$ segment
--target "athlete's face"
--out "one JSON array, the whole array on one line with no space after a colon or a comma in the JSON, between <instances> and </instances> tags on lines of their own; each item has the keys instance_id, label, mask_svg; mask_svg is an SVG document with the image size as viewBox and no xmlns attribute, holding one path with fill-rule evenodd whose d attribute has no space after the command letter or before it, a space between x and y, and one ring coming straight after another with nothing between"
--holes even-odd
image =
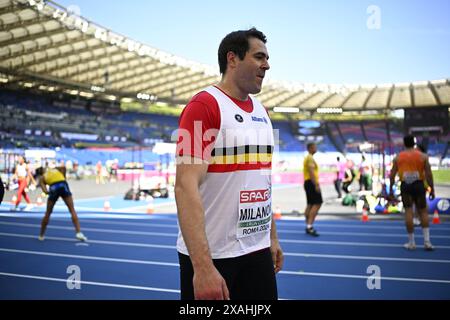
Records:
<instances>
[{"instance_id":1,"label":"athlete's face","mask_svg":"<svg viewBox=\"0 0 450 320\"><path fill-rule=\"evenodd\" d=\"M249 38L249 49L242 61L236 56L236 72L235 76L236 84L241 91L246 94L256 94L260 92L262 87L262 83L266 72L270 67L268 61L269 57L265 43L256 38Z\"/></svg>"},{"instance_id":2,"label":"athlete's face","mask_svg":"<svg viewBox=\"0 0 450 320\"><path fill-rule=\"evenodd\" d=\"M317 151L317 147L314 143L314 145L312 145L309 147L309 151L313 156Z\"/></svg>"}]
</instances>

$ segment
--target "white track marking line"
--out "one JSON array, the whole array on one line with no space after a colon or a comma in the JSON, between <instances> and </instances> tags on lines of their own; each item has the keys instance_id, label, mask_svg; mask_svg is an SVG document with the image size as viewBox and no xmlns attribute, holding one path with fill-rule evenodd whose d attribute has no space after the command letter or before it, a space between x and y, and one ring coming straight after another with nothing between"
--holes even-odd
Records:
<instances>
[{"instance_id":1,"label":"white track marking line","mask_svg":"<svg viewBox=\"0 0 450 320\"><path fill-rule=\"evenodd\" d=\"M320 245L349 246L357 246L380 247L402 247L402 244L386 243L355 242L335 241L306 240L305 240L280 239L279 241L285 243L302 243L309 244ZM176 233L168 233L150 232L130 231L110 229L84 228L83 227L83 231L86 231L104 233L127 234L136 235L163 236L166 237L176 237L179 235ZM0 224L7 225L20 226L34 228L39 228L41 227L37 224L15 223L5 222L0 222ZM49 229L73 230L73 227L53 226L48 226ZM450 249L450 246L444 245L437 245L436 247L440 249Z\"/></svg>"},{"instance_id":2,"label":"white track marking line","mask_svg":"<svg viewBox=\"0 0 450 320\"><path fill-rule=\"evenodd\" d=\"M341 278L362 279L366 279L369 277L366 275L338 274L334 273L319 273L299 271L287 271L280 271L280 274L283 274L299 276L307 276L326 277ZM415 278L395 277L380 277L380 280L400 281L409 282L416 282L435 283L450 284L450 280L434 279ZM81 259L90 259L95 258L92 260L103 260L107 259L107 261L146 264L156 264L151 261L134 260L130 260L109 258L87 257L82 257L81 255ZM58 255L61 257L69 257L80 258L80 256L70 255ZM178 266L177 264L171 263L167 263L166 266ZM92 284L95 282L80 282L87 284ZM45 280L50 279L46 277L41 277ZM0 275L5 275L5 273L0 273ZM47 254L50 255L57 255L55 254ZM133 286L125 286L128 287L135 287ZM161 289L164 290L170 290L168 289ZM139 288L145 288L144 286Z\"/></svg>"},{"instance_id":3,"label":"white track marking line","mask_svg":"<svg viewBox=\"0 0 450 320\"><path fill-rule=\"evenodd\" d=\"M385 248L392 247L402 247L403 249L403 244L383 243L378 243L356 242L352 242L334 241L330 241L308 240L295 240L285 239L281 239L278 241L285 243L300 243L312 245L322 245L345 246L360 246L365 247L363 246L372 247L387 247ZM450 246L444 245L436 245L436 248L441 249L450 249Z\"/></svg>"},{"instance_id":4,"label":"white track marking line","mask_svg":"<svg viewBox=\"0 0 450 320\"><path fill-rule=\"evenodd\" d=\"M337 232L321 231L320 234L323 235L349 236L374 237L399 237L404 238L406 237L405 233L374 233L352 232ZM277 229L278 234L279 233L302 234L306 233L304 231ZM432 233L431 238L433 238L450 239L450 236L437 235L433 234ZM419 233L414 235L416 236L414 237L423 237L423 235Z\"/></svg>"},{"instance_id":5,"label":"white track marking line","mask_svg":"<svg viewBox=\"0 0 450 320\"><path fill-rule=\"evenodd\" d=\"M317 228L323 228L321 227L330 228L346 228L353 229L351 228L360 229L362 228L367 229L387 229L406 230L403 222L401 226L391 225L393 226L381 225L370 225L361 223L361 225L349 224L324 224L320 223L316 223ZM304 222L297 224L285 223L278 221L276 221L277 226L297 228L301 227L304 228ZM442 223L439 225L434 225L430 224L432 230L450 230L450 228L442 227ZM420 226L416 226L415 229L420 229ZM394 225L394 221L393 222Z\"/></svg>"},{"instance_id":6,"label":"white track marking line","mask_svg":"<svg viewBox=\"0 0 450 320\"><path fill-rule=\"evenodd\" d=\"M433 263L450 263L450 260L430 259L399 258L372 256L341 255L336 255L318 254L295 252L284 252L284 256L300 256L318 258L352 259L359 260L374 260L399 261ZM164 245L144 243L137 243L113 241L95 240L90 239L87 243L94 244L140 247L163 249L167 249L176 250L176 245ZM15 237L37 239L37 236L25 234L5 233L0 232L0 236L11 237ZM46 237L46 240L50 240L65 241L79 243L76 239L72 238L56 237ZM389 247L403 248L403 245L393 245Z\"/></svg>"},{"instance_id":7,"label":"white track marking line","mask_svg":"<svg viewBox=\"0 0 450 320\"><path fill-rule=\"evenodd\" d=\"M344 274L322 273L307 272L299 271L280 271L279 274L284 274L300 276L305 276L326 277L341 278L362 279L367 280L369 275L358 275ZM380 280L396 281L413 282L437 283L446 284L450 284L450 280L433 279L415 278L391 277L379 277Z\"/></svg>"},{"instance_id":8,"label":"white track marking line","mask_svg":"<svg viewBox=\"0 0 450 320\"><path fill-rule=\"evenodd\" d=\"M151 244L141 243L123 242L117 241L95 240L90 239L85 243L92 244L114 245L121 246L142 247L147 248L170 249L176 249L176 245L163 245ZM6 233L0 232L0 236L13 237L26 238L37 239L37 235L20 234L12 233ZM46 236L45 239L48 240L66 241L68 242L81 243L74 238L56 237L52 237Z\"/></svg>"},{"instance_id":9,"label":"white track marking line","mask_svg":"<svg viewBox=\"0 0 450 320\"><path fill-rule=\"evenodd\" d=\"M40 251L23 250L6 248L0 248L0 251L5 252L31 254L49 256L63 257L84 259L91 260L107 261L129 263L141 264L158 265L178 267L179 263L162 262L150 260L142 260L128 259L104 257L81 255L65 254L63 253ZM290 256L310 258L340 259L361 260L368 260L372 261L376 260L381 261L406 262L431 263L450 263L450 260L426 259L399 258L372 256L337 255L318 254L300 253L285 252L283 256ZM176 249L174 247L170 249Z\"/></svg>"},{"instance_id":10,"label":"white track marking line","mask_svg":"<svg viewBox=\"0 0 450 320\"><path fill-rule=\"evenodd\" d=\"M313 258L338 259L363 260L368 260L372 261L377 260L382 261L405 262L432 263L450 263L450 260L431 259L409 258L386 257L378 256L367 256L347 255L325 254L303 253L284 252L283 255L286 256Z\"/></svg>"},{"instance_id":11,"label":"white track marking line","mask_svg":"<svg viewBox=\"0 0 450 320\"><path fill-rule=\"evenodd\" d=\"M154 232L136 231L132 231L112 229L103 229L83 227L83 231L97 232L102 233L128 234L133 235L141 235L158 236L173 237L177 237L179 233L168 233ZM0 222L0 225L6 225L23 227L40 228L40 225L36 224L21 223L9 222ZM60 226L50 225L46 228L49 229L70 230L74 230L73 226Z\"/></svg>"},{"instance_id":12,"label":"white track marking line","mask_svg":"<svg viewBox=\"0 0 450 320\"><path fill-rule=\"evenodd\" d=\"M108 283L88 281L74 281L70 283L77 283L85 285L101 286L106 287L110 287L126 289L142 290L149 291L153 291L171 293L180 293L180 290L162 288L150 287L138 286L118 284L112 283ZM66 279L47 277L22 274L0 272L0 276L24 278L38 280L52 281L61 282L67 283L68 280Z\"/></svg>"},{"instance_id":13,"label":"white track marking line","mask_svg":"<svg viewBox=\"0 0 450 320\"><path fill-rule=\"evenodd\" d=\"M38 255L58 257L91 260L105 261L112 262L118 262L125 263L138 264L155 265L164 266L179 267L178 263L163 262L148 260L123 259L119 258L114 258L93 256L89 256L68 254L49 252L38 251L22 250L4 248L0 248L0 252L20 253L23 254Z\"/></svg>"}]
</instances>

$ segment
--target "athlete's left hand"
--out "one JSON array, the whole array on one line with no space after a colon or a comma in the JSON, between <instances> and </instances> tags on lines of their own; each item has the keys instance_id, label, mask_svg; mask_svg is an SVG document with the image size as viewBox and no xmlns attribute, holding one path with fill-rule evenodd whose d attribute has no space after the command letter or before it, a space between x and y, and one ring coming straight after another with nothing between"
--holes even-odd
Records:
<instances>
[{"instance_id":1,"label":"athlete's left hand","mask_svg":"<svg viewBox=\"0 0 450 320\"><path fill-rule=\"evenodd\" d=\"M277 273L282 269L284 261L284 258L282 250L280 245L278 239L271 239L271 250L272 258L274 266L275 273Z\"/></svg>"}]
</instances>

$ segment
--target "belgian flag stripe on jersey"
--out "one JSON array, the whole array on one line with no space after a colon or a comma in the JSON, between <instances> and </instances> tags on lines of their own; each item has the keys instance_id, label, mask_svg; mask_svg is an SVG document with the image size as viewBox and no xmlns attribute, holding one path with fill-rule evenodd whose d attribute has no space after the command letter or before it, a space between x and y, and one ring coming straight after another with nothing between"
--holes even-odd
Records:
<instances>
[{"instance_id":1,"label":"belgian flag stripe on jersey","mask_svg":"<svg viewBox=\"0 0 450 320\"><path fill-rule=\"evenodd\" d=\"M212 156L210 164L208 168L208 172L229 172L247 170L251 170L270 169L272 160L273 146L267 146L248 145L244 146L227 148L217 148L212 151Z\"/></svg>"}]
</instances>

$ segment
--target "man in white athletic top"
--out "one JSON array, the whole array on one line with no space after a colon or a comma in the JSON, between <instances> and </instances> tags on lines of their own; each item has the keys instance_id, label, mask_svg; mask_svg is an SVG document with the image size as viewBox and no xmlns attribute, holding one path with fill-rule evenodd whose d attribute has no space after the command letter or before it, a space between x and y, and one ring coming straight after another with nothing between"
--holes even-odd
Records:
<instances>
[{"instance_id":1,"label":"man in white athletic top","mask_svg":"<svg viewBox=\"0 0 450 320\"><path fill-rule=\"evenodd\" d=\"M272 215L271 186L271 164L274 142L272 127L267 111L257 100L249 95L260 93L265 73L269 68L265 34L253 28L229 33L221 42L218 53L220 70L222 78L219 84L207 88L193 97L184 110L179 121L177 152L177 170L175 190L180 230L177 243L179 255L182 299L278 299L275 274L283 267L283 256Z\"/></svg>"}]
</instances>

